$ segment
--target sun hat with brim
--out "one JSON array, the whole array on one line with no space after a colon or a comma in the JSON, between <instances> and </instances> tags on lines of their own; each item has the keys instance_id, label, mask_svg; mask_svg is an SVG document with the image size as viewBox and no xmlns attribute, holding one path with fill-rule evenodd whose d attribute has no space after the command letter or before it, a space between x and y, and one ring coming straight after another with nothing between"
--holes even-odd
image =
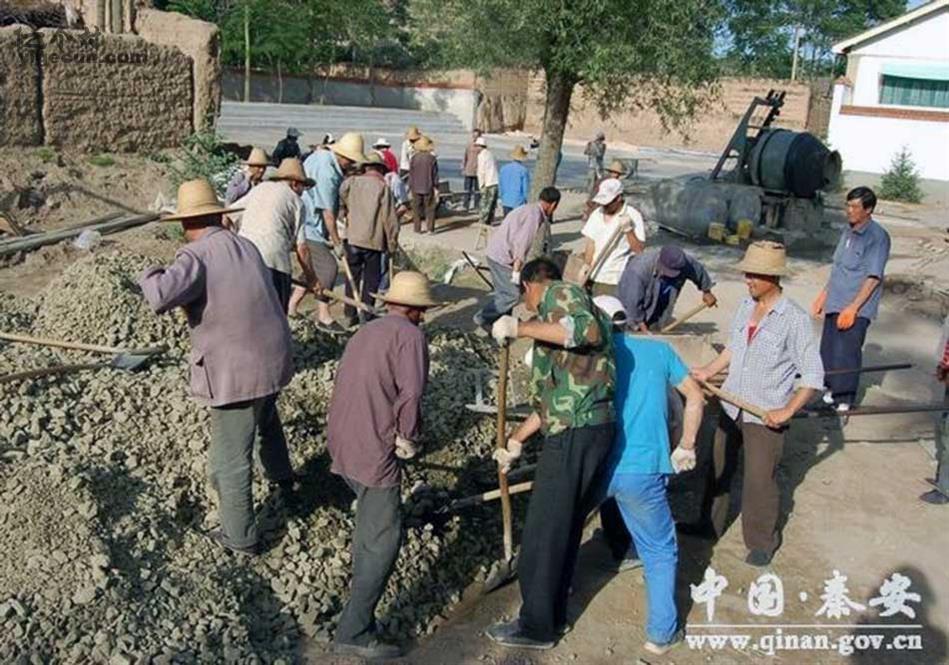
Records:
<instances>
[{"instance_id":1,"label":"sun hat with brim","mask_svg":"<svg viewBox=\"0 0 949 665\"><path fill-rule=\"evenodd\" d=\"M298 158L284 158L281 162L276 172L270 176L269 180L282 181L294 181L303 183L305 187L311 187L315 184L314 180L306 176L302 164Z\"/></svg>"},{"instance_id":2,"label":"sun hat with brim","mask_svg":"<svg viewBox=\"0 0 949 665\"><path fill-rule=\"evenodd\" d=\"M625 175L626 169L624 165L621 161L614 159L610 164L608 168L605 169L606 172L615 173L621 175Z\"/></svg>"},{"instance_id":3,"label":"sun hat with brim","mask_svg":"<svg viewBox=\"0 0 949 665\"><path fill-rule=\"evenodd\" d=\"M423 136L415 142L414 147L416 151L425 152L431 151L433 147L433 143L427 136Z\"/></svg>"},{"instance_id":4,"label":"sun hat with brim","mask_svg":"<svg viewBox=\"0 0 949 665\"><path fill-rule=\"evenodd\" d=\"M736 266L741 272L755 274L773 276L782 276L787 274L786 255L786 249L781 243L770 241L756 241L749 246L743 259Z\"/></svg>"},{"instance_id":5,"label":"sun hat with brim","mask_svg":"<svg viewBox=\"0 0 949 665\"><path fill-rule=\"evenodd\" d=\"M603 180L599 186L596 194L592 199L595 204L600 205L607 205L623 194L623 184L618 180L613 179Z\"/></svg>"},{"instance_id":6,"label":"sun hat with brim","mask_svg":"<svg viewBox=\"0 0 949 665\"><path fill-rule=\"evenodd\" d=\"M407 131L405 136L407 140L412 141L418 140L422 137L422 133L420 131L417 126L411 126Z\"/></svg>"},{"instance_id":7,"label":"sun hat with brim","mask_svg":"<svg viewBox=\"0 0 949 665\"><path fill-rule=\"evenodd\" d=\"M443 302L436 301L432 296L429 280L424 274L413 271L403 271L395 274L387 292L382 294L376 293L371 295L387 303L396 304L412 307L425 308L442 306Z\"/></svg>"},{"instance_id":8,"label":"sun hat with brim","mask_svg":"<svg viewBox=\"0 0 949 665\"><path fill-rule=\"evenodd\" d=\"M266 153L261 148L253 147L249 154L248 159L242 163L248 166L260 166L265 167L270 165L270 161L267 157Z\"/></svg>"},{"instance_id":9,"label":"sun hat with brim","mask_svg":"<svg viewBox=\"0 0 949 665\"><path fill-rule=\"evenodd\" d=\"M380 147L385 147L387 148L392 146L384 137L379 137L372 145L373 148Z\"/></svg>"},{"instance_id":10,"label":"sun hat with brim","mask_svg":"<svg viewBox=\"0 0 949 665\"><path fill-rule=\"evenodd\" d=\"M526 159L528 155L527 151L521 146L519 145L514 148L511 154L512 159L519 161Z\"/></svg>"},{"instance_id":11,"label":"sun hat with brim","mask_svg":"<svg viewBox=\"0 0 949 665\"><path fill-rule=\"evenodd\" d=\"M364 162L366 158L364 150L364 140L361 134L354 132L347 132L338 139L330 148L333 153L357 163Z\"/></svg>"},{"instance_id":12,"label":"sun hat with brim","mask_svg":"<svg viewBox=\"0 0 949 665\"><path fill-rule=\"evenodd\" d=\"M221 215L243 210L243 208L228 208L221 205L210 183L205 179L196 179L182 183L178 188L176 212L168 216L162 217L160 221L177 221L212 215Z\"/></svg>"}]
</instances>

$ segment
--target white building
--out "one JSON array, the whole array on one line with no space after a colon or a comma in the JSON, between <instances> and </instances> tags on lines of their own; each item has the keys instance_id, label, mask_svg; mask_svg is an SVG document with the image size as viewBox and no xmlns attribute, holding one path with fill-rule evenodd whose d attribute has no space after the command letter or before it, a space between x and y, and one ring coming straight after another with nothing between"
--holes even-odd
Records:
<instances>
[{"instance_id":1,"label":"white building","mask_svg":"<svg viewBox=\"0 0 949 665\"><path fill-rule=\"evenodd\" d=\"M922 177L949 181L949 0L934 0L903 15L833 46L834 53L847 56L847 75L835 85L827 139L832 147L841 153L844 170L882 173L888 169L894 155L904 146L908 149Z\"/></svg>"}]
</instances>

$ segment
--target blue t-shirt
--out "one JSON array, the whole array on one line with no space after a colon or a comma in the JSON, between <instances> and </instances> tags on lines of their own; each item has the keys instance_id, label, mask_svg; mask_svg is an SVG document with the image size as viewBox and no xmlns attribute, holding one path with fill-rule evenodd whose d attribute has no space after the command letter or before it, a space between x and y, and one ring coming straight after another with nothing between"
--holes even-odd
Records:
<instances>
[{"instance_id":1,"label":"blue t-shirt","mask_svg":"<svg viewBox=\"0 0 949 665\"><path fill-rule=\"evenodd\" d=\"M613 334L616 366L616 382L615 403L617 419L616 432L611 461L615 473L674 474L670 459L670 444L668 432L668 407L667 394L669 387L678 385L688 376L688 369L668 343L643 337L624 334Z\"/></svg>"},{"instance_id":2,"label":"blue t-shirt","mask_svg":"<svg viewBox=\"0 0 949 665\"><path fill-rule=\"evenodd\" d=\"M883 289L882 283L890 251L891 242L888 232L878 223L872 219L858 232L848 225L841 236L835 250L830 278L827 284L827 297L824 308L828 314L838 313L850 305L868 277L877 277L881 282L859 310L858 316L872 320L876 318Z\"/></svg>"},{"instance_id":3,"label":"blue t-shirt","mask_svg":"<svg viewBox=\"0 0 949 665\"><path fill-rule=\"evenodd\" d=\"M302 199L305 207L304 226L304 235L307 240L326 243L330 237L323 220L323 209L330 210L334 215L338 214L339 204L339 191L343 178L343 173L333 153L329 150L317 150L308 157L303 165L306 176L315 180L315 185L304 192Z\"/></svg>"}]
</instances>

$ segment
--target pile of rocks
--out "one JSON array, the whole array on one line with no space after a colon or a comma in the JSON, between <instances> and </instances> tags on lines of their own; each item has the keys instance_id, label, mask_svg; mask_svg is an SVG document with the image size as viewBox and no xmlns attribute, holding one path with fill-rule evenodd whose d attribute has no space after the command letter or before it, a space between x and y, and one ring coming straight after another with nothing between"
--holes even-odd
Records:
<instances>
[{"instance_id":1,"label":"pile of rocks","mask_svg":"<svg viewBox=\"0 0 949 665\"><path fill-rule=\"evenodd\" d=\"M278 490L259 477L254 487L267 553L253 560L227 554L209 542L204 532L218 523L213 495L206 483L207 413L188 398L187 363L174 351L135 374L106 369L0 386L0 529L0 663L32 658L44 662L297 662L317 652L331 636L349 589L353 494L330 472L324 434L326 413L342 342L322 335L306 321L293 321L297 374L281 396L280 408L296 469L303 474L300 506L291 511ZM471 399L468 370L489 366L493 353L488 342L455 332L431 330L431 383L425 399L424 456L405 467L404 494L411 524L399 562L380 607L381 627L388 637L404 642L433 631L460 598L463 588L482 577L500 549L497 510L485 509L433 520L428 511L433 496L445 499L482 491L494 468L487 459L494 437L493 420L467 413L463 404ZM186 328L175 313L157 318L137 296L133 278L149 261L143 257L114 254L91 257L72 266L36 303L0 299L0 322L10 328L51 337L132 346L166 343L178 352L187 348ZM68 352L30 349L21 345L0 345L0 368L8 372L76 358ZM433 488L417 503L408 488Z\"/></svg>"}]
</instances>

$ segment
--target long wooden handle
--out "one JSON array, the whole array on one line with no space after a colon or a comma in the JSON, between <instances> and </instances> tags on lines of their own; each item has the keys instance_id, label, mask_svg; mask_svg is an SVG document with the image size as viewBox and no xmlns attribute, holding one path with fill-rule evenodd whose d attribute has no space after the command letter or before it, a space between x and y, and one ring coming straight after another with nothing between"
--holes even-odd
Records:
<instances>
[{"instance_id":1,"label":"long wooden handle","mask_svg":"<svg viewBox=\"0 0 949 665\"><path fill-rule=\"evenodd\" d=\"M356 283L352 273L344 249L344 252L340 258L348 281L352 292L355 296L357 301L361 301L362 293L361 295L361 290Z\"/></svg>"},{"instance_id":2,"label":"long wooden handle","mask_svg":"<svg viewBox=\"0 0 949 665\"><path fill-rule=\"evenodd\" d=\"M87 351L115 355L129 352L139 355L147 355L155 353L160 353L166 350L166 346L157 346L138 349L130 349L66 341L38 337L6 332L0 332L0 340L25 343L45 346Z\"/></svg>"},{"instance_id":3,"label":"long wooden handle","mask_svg":"<svg viewBox=\"0 0 949 665\"><path fill-rule=\"evenodd\" d=\"M495 489L476 495L453 501L449 506L449 510L453 511L494 500L499 499L502 495L500 489ZM521 483L512 485L508 485L508 496L531 491L533 485L533 481L526 481Z\"/></svg>"},{"instance_id":4,"label":"long wooden handle","mask_svg":"<svg viewBox=\"0 0 949 665\"><path fill-rule=\"evenodd\" d=\"M322 287L319 291L319 295L351 306L369 313L376 313L370 307L360 301L355 300L344 295L337 294L334 292ZM312 289L305 283L296 279L292 279L292 284L308 290Z\"/></svg>"},{"instance_id":5,"label":"long wooden handle","mask_svg":"<svg viewBox=\"0 0 949 665\"><path fill-rule=\"evenodd\" d=\"M0 384L5 383L60 374L70 373L84 370L106 368L110 363L87 363L85 364L80 364L62 365L23 371L2 376L0 376Z\"/></svg>"},{"instance_id":6,"label":"long wooden handle","mask_svg":"<svg viewBox=\"0 0 949 665\"><path fill-rule=\"evenodd\" d=\"M666 333L670 332L680 325L707 308L707 304L703 303L686 312L683 316L677 319L665 327L661 329L660 333Z\"/></svg>"},{"instance_id":7,"label":"long wooden handle","mask_svg":"<svg viewBox=\"0 0 949 665\"><path fill-rule=\"evenodd\" d=\"M499 360L499 377L497 395L498 408L496 445L498 449L506 449L507 438L506 431L506 406L508 371L510 352L510 343L503 343L500 349ZM509 485L507 476L499 466L498 473L499 487L498 491L501 499L504 555L506 561L511 561L513 557L513 537L512 514Z\"/></svg>"},{"instance_id":8,"label":"long wooden handle","mask_svg":"<svg viewBox=\"0 0 949 665\"><path fill-rule=\"evenodd\" d=\"M593 265L587 279L587 283L593 282L605 263L610 254L612 253L618 244L620 239L629 230L620 225L618 225L602 251L595 257Z\"/></svg>"},{"instance_id":9,"label":"long wooden handle","mask_svg":"<svg viewBox=\"0 0 949 665\"><path fill-rule=\"evenodd\" d=\"M702 386L721 400L733 405L744 411L750 413L763 421L767 412L763 409L745 401L741 398L704 381L700 381Z\"/></svg>"}]
</instances>

